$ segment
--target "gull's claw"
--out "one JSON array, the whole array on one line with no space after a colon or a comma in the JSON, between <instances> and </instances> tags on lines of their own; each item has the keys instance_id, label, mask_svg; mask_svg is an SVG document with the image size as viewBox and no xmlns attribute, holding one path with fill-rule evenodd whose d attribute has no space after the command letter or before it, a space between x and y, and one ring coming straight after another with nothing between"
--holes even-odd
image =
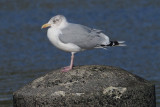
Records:
<instances>
[{"instance_id":1,"label":"gull's claw","mask_svg":"<svg viewBox=\"0 0 160 107\"><path fill-rule=\"evenodd\" d=\"M68 66L63 68L62 67L61 72L67 72L72 69L70 66Z\"/></svg>"}]
</instances>

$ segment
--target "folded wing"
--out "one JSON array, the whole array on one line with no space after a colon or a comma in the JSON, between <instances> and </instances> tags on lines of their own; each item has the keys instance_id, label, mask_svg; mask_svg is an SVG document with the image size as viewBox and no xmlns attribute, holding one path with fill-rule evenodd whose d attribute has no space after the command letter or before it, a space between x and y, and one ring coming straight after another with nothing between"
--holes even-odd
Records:
<instances>
[{"instance_id":1,"label":"folded wing","mask_svg":"<svg viewBox=\"0 0 160 107\"><path fill-rule=\"evenodd\" d=\"M109 44L109 40L108 36L104 35L101 31L102 30L92 29L90 28L82 25L76 24L74 24L70 23L66 28L62 29L62 33L59 37L60 40L64 43L72 43L78 46L83 49L90 49L98 47L102 45L106 45Z\"/></svg>"}]
</instances>

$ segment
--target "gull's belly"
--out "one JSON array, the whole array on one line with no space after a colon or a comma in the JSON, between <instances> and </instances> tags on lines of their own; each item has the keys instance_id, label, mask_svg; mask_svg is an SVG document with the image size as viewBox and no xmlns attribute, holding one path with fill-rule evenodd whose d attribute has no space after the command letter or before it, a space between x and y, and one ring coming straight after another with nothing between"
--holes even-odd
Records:
<instances>
[{"instance_id":1,"label":"gull's belly","mask_svg":"<svg viewBox=\"0 0 160 107\"><path fill-rule=\"evenodd\" d=\"M71 52L78 52L82 50L80 47L72 43L64 43L60 41L58 36L59 36L60 33L61 35L61 31L57 30L54 29L54 30L51 28L49 28L47 34L48 38L53 45L58 48L64 51Z\"/></svg>"}]
</instances>

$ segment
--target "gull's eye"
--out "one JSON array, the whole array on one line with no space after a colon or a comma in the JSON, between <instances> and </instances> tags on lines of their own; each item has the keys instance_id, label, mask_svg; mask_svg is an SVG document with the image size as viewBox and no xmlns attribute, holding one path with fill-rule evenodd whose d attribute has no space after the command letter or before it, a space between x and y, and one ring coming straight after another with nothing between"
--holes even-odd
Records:
<instances>
[{"instance_id":1,"label":"gull's eye","mask_svg":"<svg viewBox=\"0 0 160 107\"><path fill-rule=\"evenodd\" d=\"M57 22L55 21L57 20L53 20L53 23Z\"/></svg>"}]
</instances>

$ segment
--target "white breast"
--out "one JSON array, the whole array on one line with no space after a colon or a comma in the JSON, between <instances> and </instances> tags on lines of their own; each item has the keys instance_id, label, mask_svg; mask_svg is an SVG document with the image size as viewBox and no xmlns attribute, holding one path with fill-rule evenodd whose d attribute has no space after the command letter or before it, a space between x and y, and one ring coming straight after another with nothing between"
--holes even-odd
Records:
<instances>
[{"instance_id":1,"label":"white breast","mask_svg":"<svg viewBox=\"0 0 160 107\"><path fill-rule=\"evenodd\" d=\"M71 52L77 52L81 51L81 48L78 46L72 43L64 43L59 40L59 35L63 33L58 29L54 27L52 27L48 29L47 35L51 43L56 47L64 51Z\"/></svg>"}]
</instances>

